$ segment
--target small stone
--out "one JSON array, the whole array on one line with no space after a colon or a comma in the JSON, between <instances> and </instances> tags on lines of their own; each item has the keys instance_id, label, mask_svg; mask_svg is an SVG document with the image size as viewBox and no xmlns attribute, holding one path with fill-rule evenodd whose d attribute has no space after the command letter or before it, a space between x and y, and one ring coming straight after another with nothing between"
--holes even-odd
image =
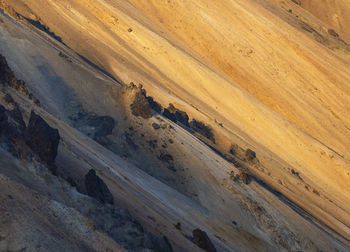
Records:
<instances>
[{"instance_id":1,"label":"small stone","mask_svg":"<svg viewBox=\"0 0 350 252\"><path fill-rule=\"evenodd\" d=\"M152 127L157 130L158 129L160 129L160 125L156 123L152 123Z\"/></svg>"}]
</instances>

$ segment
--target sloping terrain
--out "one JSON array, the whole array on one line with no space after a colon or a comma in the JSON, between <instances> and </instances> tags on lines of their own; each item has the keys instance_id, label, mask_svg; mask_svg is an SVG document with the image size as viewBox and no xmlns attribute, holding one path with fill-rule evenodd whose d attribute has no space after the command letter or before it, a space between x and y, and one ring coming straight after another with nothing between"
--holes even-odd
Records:
<instances>
[{"instance_id":1,"label":"sloping terrain","mask_svg":"<svg viewBox=\"0 0 350 252\"><path fill-rule=\"evenodd\" d=\"M17 103L27 125L32 109L61 135L54 168L14 154L2 145L0 154L1 192L1 225L8 231L0 233L0 249L4 250L57 251L109 251L150 249L154 251L195 251L201 248L210 251L260 251L346 251L350 245L350 226L349 116L349 52L346 29L340 29L310 10L311 4L288 1L114 1L64 0L60 1L2 0L0 6L3 11L0 16L0 52L16 78L25 82L2 80L1 104L9 109L8 95ZM92 168L106 184L114 199L114 206L99 203L87 196L85 176ZM196 237L196 229L204 230L200 238ZM40 244L40 233L47 233ZM25 207L35 201L33 208ZM338 35L328 31L333 28Z\"/></svg>"}]
</instances>

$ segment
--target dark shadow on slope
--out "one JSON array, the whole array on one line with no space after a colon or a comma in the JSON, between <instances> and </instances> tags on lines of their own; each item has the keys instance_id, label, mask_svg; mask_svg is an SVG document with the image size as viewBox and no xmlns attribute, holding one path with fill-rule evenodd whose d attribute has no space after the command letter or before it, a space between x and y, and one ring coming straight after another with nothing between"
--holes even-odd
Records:
<instances>
[{"instance_id":1,"label":"dark shadow on slope","mask_svg":"<svg viewBox=\"0 0 350 252\"><path fill-rule=\"evenodd\" d=\"M59 42L65 45L66 45L63 41L61 37L57 36L54 32L50 31L50 28L47 26L43 25L40 21L31 19L24 16L20 14L17 14L21 17L35 27L40 30L44 32Z\"/></svg>"},{"instance_id":2,"label":"dark shadow on slope","mask_svg":"<svg viewBox=\"0 0 350 252\"><path fill-rule=\"evenodd\" d=\"M120 82L111 74L107 71L97 65L91 61L87 58L80 54L78 54L79 57L92 67L96 69L104 74L115 81L116 82L120 84Z\"/></svg>"}]
</instances>

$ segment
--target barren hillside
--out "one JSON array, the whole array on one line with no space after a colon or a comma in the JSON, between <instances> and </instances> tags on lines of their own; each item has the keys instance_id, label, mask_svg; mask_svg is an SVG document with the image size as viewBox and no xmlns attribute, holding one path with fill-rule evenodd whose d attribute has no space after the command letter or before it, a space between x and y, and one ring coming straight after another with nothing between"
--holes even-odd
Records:
<instances>
[{"instance_id":1,"label":"barren hillside","mask_svg":"<svg viewBox=\"0 0 350 252\"><path fill-rule=\"evenodd\" d=\"M349 4L342 0L324 1L232 0L155 1L83 0L38 1L30 0L0 0L0 53L3 58L0 68L1 102L3 109L0 159L1 199L0 250L57 251L145 251L193 251L202 249L210 251L348 251L350 244L350 116L350 57ZM46 144L33 145L30 131L32 110L60 134L56 157L49 161L35 151ZM96 171L99 179L93 176L98 186L89 187L88 173L91 169ZM23 207L35 201L32 209ZM40 233L47 233L40 244ZM18 113L23 116L24 124L20 121ZM22 222L24 234L19 235Z\"/></svg>"}]
</instances>

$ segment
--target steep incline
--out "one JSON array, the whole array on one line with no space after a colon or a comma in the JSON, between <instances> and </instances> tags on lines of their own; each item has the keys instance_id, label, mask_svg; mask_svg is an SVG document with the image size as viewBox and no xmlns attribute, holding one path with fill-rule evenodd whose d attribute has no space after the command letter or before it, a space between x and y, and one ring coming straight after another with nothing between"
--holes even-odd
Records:
<instances>
[{"instance_id":1,"label":"steep incline","mask_svg":"<svg viewBox=\"0 0 350 252\"><path fill-rule=\"evenodd\" d=\"M14 10L3 4L9 14L16 16L16 11L22 15L16 17L24 24L23 17L36 26L54 32L56 39L61 40L73 50L111 74L123 84L142 83L149 94L166 107L170 102L193 118L203 121L213 129L216 143L209 143L222 153L237 156L231 145L236 144L244 149L251 148L257 153L258 163L244 163L244 167L253 175L288 198L304 214L346 244L350 239L350 142L350 86L349 49L346 44L346 29L339 31L343 41L323 29L328 21L301 8L312 9L311 2L299 5L292 2L248 0L244 1L202 1L165 1L73 0L51 1L13 0L7 2ZM35 69L17 67L17 71L26 82L31 83L32 91L41 100L48 111L68 123L70 114L79 110L66 102L77 99L88 110L114 117L120 116L119 102L110 94L119 94L109 84L118 85L107 77L94 77L91 82L82 82L76 73L65 77L66 69L53 63L56 73L44 67L45 62L55 62L56 58L52 56L45 59L28 55L25 60L42 67ZM57 40L55 48L70 55L60 58L81 62ZM222 203L222 209L216 209L217 202L207 203L203 194L198 201L207 207L225 212L226 205ZM200 192L210 181L200 178L193 186ZM45 76L47 82L59 84L57 86L37 88ZM21 52L12 56L13 63L27 49L23 46ZM215 166L214 175L226 171L223 164L221 169ZM39 71L41 78L30 76L31 71ZM202 167L203 158L199 157L195 167ZM8 43L1 48L5 53L11 47ZM213 186L216 193L220 195L222 188ZM108 84L98 86L101 78ZM73 81L86 88L81 91ZM186 189L178 187L181 192L188 193ZM262 234L248 230L261 238ZM71 90L75 91L75 96L70 97ZM175 188L174 182L165 181ZM67 85L67 89L59 88ZM35 30L42 36L42 32Z\"/></svg>"}]
</instances>

